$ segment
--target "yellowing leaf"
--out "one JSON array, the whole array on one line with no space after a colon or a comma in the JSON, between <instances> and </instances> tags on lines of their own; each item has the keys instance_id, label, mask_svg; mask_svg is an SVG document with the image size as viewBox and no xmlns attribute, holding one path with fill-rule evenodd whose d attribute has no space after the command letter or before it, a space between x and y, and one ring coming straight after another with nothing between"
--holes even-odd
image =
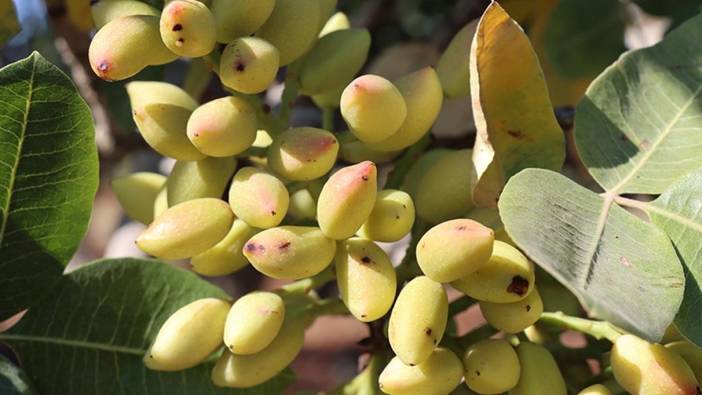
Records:
<instances>
[{"instance_id":1,"label":"yellowing leaf","mask_svg":"<svg viewBox=\"0 0 702 395\"><path fill-rule=\"evenodd\" d=\"M480 20L470 53L471 90L477 133L473 159L476 169L476 178L474 182L473 199L478 206L495 207L507 179L522 169L533 167L559 170L565 158L564 136L555 118L545 81L536 55L532 48L528 38L520 27L497 3L493 2L487 9Z\"/></svg>"}]
</instances>

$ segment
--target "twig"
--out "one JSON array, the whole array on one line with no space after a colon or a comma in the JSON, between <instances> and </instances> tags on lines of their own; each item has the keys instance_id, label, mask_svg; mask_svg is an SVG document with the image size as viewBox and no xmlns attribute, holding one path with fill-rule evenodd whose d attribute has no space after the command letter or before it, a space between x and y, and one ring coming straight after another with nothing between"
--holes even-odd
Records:
<instances>
[{"instance_id":1,"label":"twig","mask_svg":"<svg viewBox=\"0 0 702 395\"><path fill-rule=\"evenodd\" d=\"M538 322L542 324L559 328L574 330L591 336L597 339L606 339L614 343L617 338L623 334L623 331L617 328L611 323L604 321L597 321L569 316L561 312L544 312Z\"/></svg>"}]
</instances>

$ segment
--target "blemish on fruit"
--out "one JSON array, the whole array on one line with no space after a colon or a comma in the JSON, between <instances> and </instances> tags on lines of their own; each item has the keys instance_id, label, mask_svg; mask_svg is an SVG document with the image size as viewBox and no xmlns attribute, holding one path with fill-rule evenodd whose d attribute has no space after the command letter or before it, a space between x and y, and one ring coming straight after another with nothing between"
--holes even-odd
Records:
<instances>
[{"instance_id":1,"label":"blemish on fruit","mask_svg":"<svg viewBox=\"0 0 702 395\"><path fill-rule=\"evenodd\" d=\"M431 328L427 328L425 329L425 333L427 336L431 336L432 332L432 329Z\"/></svg>"},{"instance_id":2,"label":"blemish on fruit","mask_svg":"<svg viewBox=\"0 0 702 395\"><path fill-rule=\"evenodd\" d=\"M279 251L280 250L284 250L288 249L291 244L291 242L285 242L278 246Z\"/></svg>"},{"instance_id":3,"label":"blemish on fruit","mask_svg":"<svg viewBox=\"0 0 702 395\"><path fill-rule=\"evenodd\" d=\"M526 295L529 288L529 281L524 278L520 276L514 276L510 284L508 285L507 290L508 293L513 293L521 297L522 296Z\"/></svg>"},{"instance_id":4,"label":"blemish on fruit","mask_svg":"<svg viewBox=\"0 0 702 395\"><path fill-rule=\"evenodd\" d=\"M180 24L175 24L172 29L172 31L181 31L183 28L184 27Z\"/></svg>"},{"instance_id":5,"label":"blemish on fruit","mask_svg":"<svg viewBox=\"0 0 702 395\"><path fill-rule=\"evenodd\" d=\"M520 130L506 130L507 134L508 134L514 138L519 139L523 139L524 137L524 133Z\"/></svg>"},{"instance_id":6,"label":"blemish on fruit","mask_svg":"<svg viewBox=\"0 0 702 395\"><path fill-rule=\"evenodd\" d=\"M530 312L531 308L531 307L530 305L526 305L526 311L529 312Z\"/></svg>"},{"instance_id":7,"label":"blemish on fruit","mask_svg":"<svg viewBox=\"0 0 702 395\"><path fill-rule=\"evenodd\" d=\"M245 71L246 67L246 65L242 62L236 62L235 66L235 70L239 72L241 72Z\"/></svg>"},{"instance_id":8,"label":"blemish on fruit","mask_svg":"<svg viewBox=\"0 0 702 395\"><path fill-rule=\"evenodd\" d=\"M361 261L366 264L371 263L371 259L367 256L363 256L365 257L362 257Z\"/></svg>"}]
</instances>

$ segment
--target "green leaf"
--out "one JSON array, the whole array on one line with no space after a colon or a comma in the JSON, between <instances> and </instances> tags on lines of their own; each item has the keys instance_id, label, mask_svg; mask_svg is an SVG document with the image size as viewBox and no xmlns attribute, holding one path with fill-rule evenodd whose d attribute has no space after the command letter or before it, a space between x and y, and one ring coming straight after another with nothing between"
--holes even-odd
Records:
<instances>
[{"instance_id":1,"label":"green leaf","mask_svg":"<svg viewBox=\"0 0 702 395\"><path fill-rule=\"evenodd\" d=\"M649 214L651 221L662 229L670 237L686 269L686 280L684 300L675 320L676 327L686 337L698 345L702 345L702 291L700 287L702 280L702 255L700 255L702 234L702 168L685 177L666 191L652 203L647 203L626 199L619 199L621 204L644 210Z\"/></svg>"},{"instance_id":2,"label":"green leaf","mask_svg":"<svg viewBox=\"0 0 702 395\"><path fill-rule=\"evenodd\" d=\"M653 224L645 222L613 203L612 199L594 193L555 172L530 168L509 179L499 203L500 213L508 233L526 254L574 293L592 316L603 319L651 341L659 341L667 327L673 320L683 298L684 273L667 236Z\"/></svg>"},{"instance_id":3,"label":"green leaf","mask_svg":"<svg viewBox=\"0 0 702 395\"><path fill-rule=\"evenodd\" d=\"M480 207L496 207L497 201L506 181L522 169L536 167L557 170L562 167L565 156L564 134L557 123L539 62L528 38L518 24L510 18L497 2L492 2L481 18L475 35L470 53L470 79L472 102L477 134L473 154L473 160L477 179L473 180L473 200Z\"/></svg>"},{"instance_id":4,"label":"green leaf","mask_svg":"<svg viewBox=\"0 0 702 395\"><path fill-rule=\"evenodd\" d=\"M31 306L59 280L63 269L75 252L87 228L93 200L98 186L98 159L90 110L68 77L36 52L27 58L0 69L0 170L0 320Z\"/></svg>"},{"instance_id":5,"label":"green leaf","mask_svg":"<svg viewBox=\"0 0 702 395\"><path fill-rule=\"evenodd\" d=\"M595 80L576 110L575 129L576 145L584 163L601 186L612 195L627 193L659 194L691 169L702 165L702 146L699 142L699 131L702 126L702 70L699 66L702 61L702 16L696 16L672 32L660 43L652 47L627 53Z\"/></svg>"},{"instance_id":6,"label":"green leaf","mask_svg":"<svg viewBox=\"0 0 702 395\"><path fill-rule=\"evenodd\" d=\"M626 50L624 43L624 33L626 22L625 13L622 3L617 0L590 0L586 2L579 0L561 0L554 9L546 29L544 46L549 61L560 74L569 78L592 77L596 76Z\"/></svg>"},{"instance_id":7,"label":"green leaf","mask_svg":"<svg viewBox=\"0 0 702 395\"><path fill-rule=\"evenodd\" d=\"M9 0L0 1L0 48L4 46L12 37L20 31L20 26L18 22L16 12L14 6L13 1Z\"/></svg>"},{"instance_id":8,"label":"green leaf","mask_svg":"<svg viewBox=\"0 0 702 395\"><path fill-rule=\"evenodd\" d=\"M4 356L0 355L0 394L7 395L35 395L36 392L32 384L24 371L15 365Z\"/></svg>"},{"instance_id":9,"label":"green leaf","mask_svg":"<svg viewBox=\"0 0 702 395\"><path fill-rule=\"evenodd\" d=\"M90 395L102 393L149 394L279 394L293 379L288 372L263 385L247 390L219 389L210 382L211 362L180 372L158 372L147 369L142 362L142 357L164 321L181 306L200 298L209 297L228 298L222 290L202 280L194 274L159 261L132 259L98 261L68 274L50 296L42 303L30 309L20 322L6 333L0 333L0 341L8 342L19 355L25 369L33 379L40 393L44 395Z\"/></svg>"}]
</instances>

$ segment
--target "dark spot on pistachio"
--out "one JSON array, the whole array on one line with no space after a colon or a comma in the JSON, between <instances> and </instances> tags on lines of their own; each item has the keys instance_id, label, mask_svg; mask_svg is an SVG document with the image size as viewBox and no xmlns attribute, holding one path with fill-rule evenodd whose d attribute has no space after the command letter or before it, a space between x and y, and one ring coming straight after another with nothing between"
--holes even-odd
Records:
<instances>
[{"instance_id":1,"label":"dark spot on pistachio","mask_svg":"<svg viewBox=\"0 0 702 395\"><path fill-rule=\"evenodd\" d=\"M399 217L401 216L397 215L396 214L395 219L399 220L401 218Z\"/></svg>"},{"instance_id":2,"label":"dark spot on pistachio","mask_svg":"<svg viewBox=\"0 0 702 395\"><path fill-rule=\"evenodd\" d=\"M371 259L367 256L363 256L365 257L362 257L361 261L366 264L371 263Z\"/></svg>"},{"instance_id":3,"label":"dark spot on pistachio","mask_svg":"<svg viewBox=\"0 0 702 395\"><path fill-rule=\"evenodd\" d=\"M256 250L256 245L253 243L249 243L246 245L246 249L248 252L252 252Z\"/></svg>"},{"instance_id":4,"label":"dark spot on pistachio","mask_svg":"<svg viewBox=\"0 0 702 395\"><path fill-rule=\"evenodd\" d=\"M271 210L271 215L275 216L277 214L275 210Z\"/></svg>"},{"instance_id":5,"label":"dark spot on pistachio","mask_svg":"<svg viewBox=\"0 0 702 395\"><path fill-rule=\"evenodd\" d=\"M480 376L481 374L479 370L476 370L475 372L477 376Z\"/></svg>"},{"instance_id":6,"label":"dark spot on pistachio","mask_svg":"<svg viewBox=\"0 0 702 395\"><path fill-rule=\"evenodd\" d=\"M110 64L106 61L102 61L98 66L98 70L101 72L105 72L109 70L110 66Z\"/></svg>"},{"instance_id":7,"label":"dark spot on pistachio","mask_svg":"<svg viewBox=\"0 0 702 395\"><path fill-rule=\"evenodd\" d=\"M235 65L235 70L239 72L241 72L245 71L246 67L246 65L242 62L237 62Z\"/></svg>"},{"instance_id":8,"label":"dark spot on pistachio","mask_svg":"<svg viewBox=\"0 0 702 395\"><path fill-rule=\"evenodd\" d=\"M363 181L368 181L369 177L368 179L368 176L365 175L361 177Z\"/></svg>"},{"instance_id":9,"label":"dark spot on pistachio","mask_svg":"<svg viewBox=\"0 0 702 395\"><path fill-rule=\"evenodd\" d=\"M425 330L425 334L429 336L432 334L432 329L430 328L426 328Z\"/></svg>"},{"instance_id":10,"label":"dark spot on pistachio","mask_svg":"<svg viewBox=\"0 0 702 395\"><path fill-rule=\"evenodd\" d=\"M185 41L184 38L180 38L176 40L177 42L182 44Z\"/></svg>"},{"instance_id":11,"label":"dark spot on pistachio","mask_svg":"<svg viewBox=\"0 0 702 395\"><path fill-rule=\"evenodd\" d=\"M172 31L181 31L183 28L184 27L180 24L175 24L172 29Z\"/></svg>"},{"instance_id":12,"label":"dark spot on pistachio","mask_svg":"<svg viewBox=\"0 0 702 395\"><path fill-rule=\"evenodd\" d=\"M466 226L464 225L460 225L462 226L458 226L456 229L460 231L462 231L466 230Z\"/></svg>"},{"instance_id":13,"label":"dark spot on pistachio","mask_svg":"<svg viewBox=\"0 0 702 395\"><path fill-rule=\"evenodd\" d=\"M526 310L528 313L531 309L531 306L530 305L526 305Z\"/></svg>"},{"instance_id":14,"label":"dark spot on pistachio","mask_svg":"<svg viewBox=\"0 0 702 395\"><path fill-rule=\"evenodd\" d=\"M278 249L282 250L286 250L291 244L291 242L285 242L278 246Z\"/></svg>"},{"instance_id":15,"label":"dark spot on pistachio","mask_svg":"<svg viewBox=\"0 0 702 395\"><path fill-rule=\"evenodd\" d=\"M524 133L520 130L507 130L507 134L508 134L514 138L519 139L525 138L524 137Z\"/></svg>"},{"instance_id":16,"label":"dark spot on pistachio","mask_svg":"<svg viewBox=\"0 0 702 395\"><path fill-rule=\"evenodd\" d=\"M526 295L530 285L528 280L520 276L514 276L511 282L507 288L507 292L515 294L521 297L522 296Z\"/></svg>"}]
</instances>

